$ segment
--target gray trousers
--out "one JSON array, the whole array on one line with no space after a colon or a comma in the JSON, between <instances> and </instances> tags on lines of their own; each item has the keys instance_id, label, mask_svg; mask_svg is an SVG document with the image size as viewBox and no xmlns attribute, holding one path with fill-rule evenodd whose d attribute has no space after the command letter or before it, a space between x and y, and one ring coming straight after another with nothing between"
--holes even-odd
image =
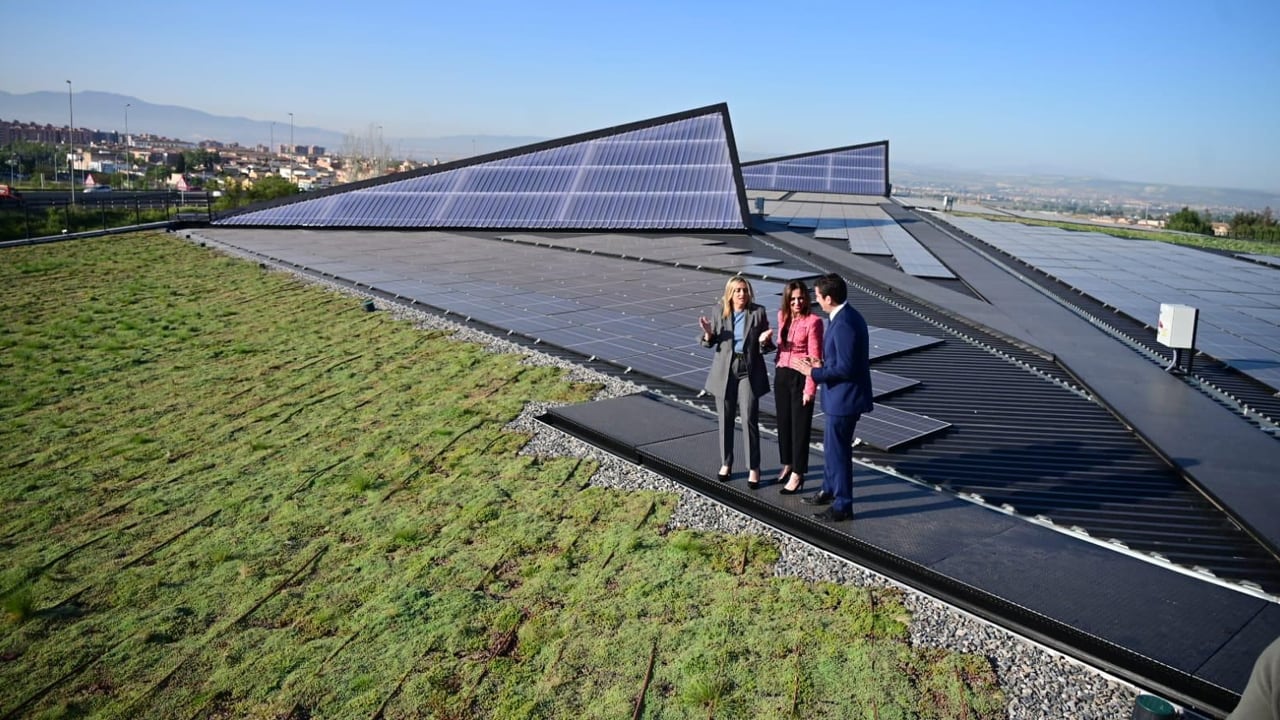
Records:
<instances>
[{"instance_id":1,"label":"gray trousers","mask_svg":"<svg viewBox=\"0 0 1280 720\"><path fill-rule=\"evenodd\" d=\"M761 460L759 428L759 399L752 391L750 379L747 374L737 374L736 360L731 369L729 381L723 394L717 398L717 408L720 450L723 465L732 467L734 454L735 414L742 418L747 443L748 469L759 469Z\"/></svg>"}]
</instances>

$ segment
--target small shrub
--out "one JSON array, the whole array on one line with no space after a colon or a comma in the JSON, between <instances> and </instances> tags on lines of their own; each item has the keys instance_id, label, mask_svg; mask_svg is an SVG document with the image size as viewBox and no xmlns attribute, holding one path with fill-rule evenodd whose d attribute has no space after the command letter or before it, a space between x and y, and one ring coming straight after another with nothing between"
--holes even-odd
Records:
<instances>
[{"instance_id":1,"label":"small shrub","mask_svg":"<svg viewBox=\"0 0 1280 720\"><path fill-rule=\"evenodd\" d=\"M22 588L13 591L5 597L3 604L4 613L7 621L14 624L22 623L34 616L35 612L35 601L29 589Z\"/></svg>"},{"instance_id":2,"label":"small shrub","mask_svg":"<svg viewBox=\"0 0 1280 720\"><path fill-rule=\"evenodd\" d=\"M682 700L691 705L712 709L722 703L732 688L731 682L722 676L709 677L704 676L693 679L681 692Z\"/></svg>"},{"instance_id":3,"label":"small shrub","mask_svg":"<svg viewBox=\"0 0 1280 720\"><path fill-rule=\"evenodd\" d=\"M410 545L416 543L420 536L420 532L416 527L410 526L407 526L396 529L393 535L393 544L400 546Z\"/></svg>"},{"instance_id":4,"label":"small shrub","mask_svg":"<svg viewBox=\"0 0 1280 720\"><path fill-rule=\"evenodd\" d=\"M208 553L208 557L213 564L220 564L234 558L234 553L231 547L224 543L219 543L211 547Z\"/></svg>"},{"instance_id":5,"label":"small shrub","mask_svg":"<svg viewBox=\"0 0 1280 720\"><path fill-rule=\"evenodd\" d=\"M348 486L355 494L359 494L371 489L376 485L376 478L370 473L363 471L357 471L348 477Z\"/></svg>"}]
</instances>

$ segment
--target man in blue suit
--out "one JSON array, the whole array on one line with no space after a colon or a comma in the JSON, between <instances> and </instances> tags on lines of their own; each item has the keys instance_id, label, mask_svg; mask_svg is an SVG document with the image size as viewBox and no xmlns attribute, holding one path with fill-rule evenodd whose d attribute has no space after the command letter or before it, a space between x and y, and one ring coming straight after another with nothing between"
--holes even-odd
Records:
<instances>
[{"instance_id":1,"label":"man in blue suit","mask_svg":"<svg viewBox=\"0 0 1280 720\"><path fill-rule=\"evenodd\" d=\"M822 310L828 313L829 321L824 340L824 357L815 363L812 358L798 358L792 361L793 369L813 378L821 387L822 409L825 416L824 441L824 481L820 493L803 500L810 505L830 505L814 517L831 522L852 519L852 445L857 422L861 414L874 408L869 363L869 337L867 324L858 311L847 304L847 285L838 274L827 274L818 279L815 285L815 295Z\"/></svg>"}]
</instances>

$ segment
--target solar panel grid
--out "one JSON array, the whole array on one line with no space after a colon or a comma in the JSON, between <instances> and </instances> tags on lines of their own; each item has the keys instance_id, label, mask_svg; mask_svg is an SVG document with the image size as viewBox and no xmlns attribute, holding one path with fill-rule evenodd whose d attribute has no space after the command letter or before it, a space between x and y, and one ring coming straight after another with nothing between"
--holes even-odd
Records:
<instances>
[{"instance_id":1,"label":"solar panel grid","mask_svg":"<svg viewBox=\"0 0 1280 720\"><path fill-rule=\"evenodd\" d=\"M877 403L871 413L862 415L857 428L857 435L859 440L884 451L890 451L907 443L947 428L951 424L916 415L924 420L917 423L903 424L904 417L900 412Z\"/></svg>"},{"instance_id":2,"label":"solar panel grid","mask_svg":"<svg viewBox=\"0 0 1280 720\"><path fill-rule=\"evenodd\" d=\"M711 358L697 343L697 316L715 311L724 278L660 265L641 264L600 255L570 254L577 274L549 281L549 272L565 275L563 266L532 246L438 233L420 233L398 238L405 246L383 243L376 251L352 241L359 234L331 236L309 247L309 255L326 263L377 266L433 277L439 282L393 280L381 287L464 317L500 327L590 356L595 356L699 390ZM779 301L782 283L763 280L755 282L757 300L773 312ZM494 270L493 260L495 248L509 269ZM914 381L885 377L880 382L906 387Z\"/></svg>"},{"instance_id":3,"label":"solar panel grid","mask_svg":"<svg viewBox=\"0 0 1280 720\"><path fill-rule=\"evenodd\" d=\"M1098 300L1144 323L1153 324L1162 301L1196 305L1200 310L1200 326L1196 337L1199 349L1273 387L1280 387L1280 370L1256 362L1258 352L1280 355L1280 324L1253 322L1258 319L1236 311L1242 305L1254 305L1256 298L1240 289L1258 277L1267 289L1280 288L1280 276L1271 268L1264 268L1226 256L1158 242L1113 238L1095 233L1081 234L1025 232L1022 225L1011 228L989 228L986 221L957 218L964 230L1036 266ZM1048 263L1032 251L1047 243L1053 243L1060 259ZM1232 339L1245 334L1252 338L1247 347ZM1123 279L1109 283L1117 268L1126 273ZM1264 270L1262 276L1253 276L1254 270Z\"/></svg>"},{"instance_id":4,"label":"solar panel grid","mask_svg":"<svg viewBox=\"0 0 1280 720\"><path fill-rule=\"evenodd\" d=\"M449 169L426 175L227 217L215 224L260 225L321 224L333 226L464 227L581 227L658 228L703 227L710 229L742 228L742 208L733 171L723 112L717 111L602 138L572 143L581 147L556 147L489 161L482 165Z\"/></svg>"},{"instance_id":5,"label":"solar panel grid","mask_svg":"<svg viewBox=\"0 0 1280 720\"><path fill-rule=\"evenodd\" d=\"M743 182L749 190L788 190L819 193L827 192L884 196L888 194L884 160L887 144L877 144L872 146L818 153L796 158L786 158L742 165Z\"/></svg>"}]
</instances>

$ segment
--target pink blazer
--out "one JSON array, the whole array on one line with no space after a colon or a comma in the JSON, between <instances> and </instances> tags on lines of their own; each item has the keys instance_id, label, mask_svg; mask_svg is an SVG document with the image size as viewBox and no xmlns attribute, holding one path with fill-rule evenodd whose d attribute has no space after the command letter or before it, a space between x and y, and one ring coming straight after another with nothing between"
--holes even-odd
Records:
<instances>
[{"instance_id":1,"label":"pink blazer","mask_svg":"<svg viewBox=\"0 0 1280 720\"><path fill-rule=\"evenodd\" d=\"M775 334L778 349L776 359L777 366L789 368L791 359L797 357L809 357L822 358L824 323L817 313L811 312L806 315L793 317L784 343L782 336L783 313L779 310L777 327ZM816 383L810 376L805 382L804 393L811 396L816 395Z\"/></svg>"}]
</instances>

